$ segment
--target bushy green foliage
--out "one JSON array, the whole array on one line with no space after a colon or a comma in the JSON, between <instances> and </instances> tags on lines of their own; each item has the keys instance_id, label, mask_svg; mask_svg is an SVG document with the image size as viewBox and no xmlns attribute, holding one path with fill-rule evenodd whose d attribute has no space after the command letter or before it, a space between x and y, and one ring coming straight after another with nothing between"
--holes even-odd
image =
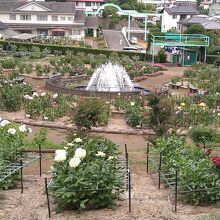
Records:
<instances>
[{"instance_id":1,"label":"bushy green foliage","mask_svg":"<svg viewBox=\"0 0 220 220\"><path fill-rule=\"evenodd\" d=\"M108 105L103 101L99 99L95 98L86 98L79 101L77 106L75 110L75 113L73 117L73 122L80 128L85 128L89 129L92 127L101 126L99 125L104 125L108 122L108 118L110 113L109 105Z\"/></svg>"},{"instance_id":2,"label":"bushy green foliage","mask_svg":"<svg viewBox=\"0 0 220 220\"><path fill-rule=\"evenodd\" d=\"M157 140L155 146L157 150L163 153L163 157L162 168L163 172L173 174L173 178L176 169L179 177L178 186L181 191L189 191L190 187L193 191L184 194L183 199L188 202L196 205L201 204L208 203L212 203L216 202L220 200L220 194L219 190L220 184L219 178L220 178L219 168L212 164L210 159L211 157L210 155L206 155L204 149L194 146L188 146L182 138L172 137L167 138L161 138ZM200 190L204 188L206 190Z\"/></svg>"},{"instance_id":3,"label":"bushy green foliage","mask_svg":"<svg viewBox=\"0 0 220 220\"><path fill-rule=\"evenodd\" d=\"M157 62L162 63L166 63L167 61L167 55L164 49L160 49L158 53L157 60Z\"/></svg>"},{"instance_id":4,"label":"bushy green foliage","mask_svg":"<svg viewBox=\"0 0 220 220\"><path fill-rule=\"evenodd\" d=\"M53 121L58 118L63 117L66 112L68 108L68 106L65 97L61 95L56 94L56 93L52 95L48 93L44 92L43 92L39 94L35 92L30 97L28 94L24 95L24 107L25 111L29 118L34 118L41 117L45 120Z\"/></svg>"},{"instance_id":5,"label":"bushy green foliage","mask_svg":"<svg viewBox=\"0 0 220 220\"><path fill-rule=\"evenodd\" d=\"M141 128L142 126L146 126L147 124L147 110L143 108L140 104L140 103L133 101L132 101L125 104L125 111L124 109L125 119L126 122L129 126L134 127Z\"/></svg>"},{"instance_id":6,"label":"bushy green foliage","mask_svg":"<svg viewBox=\"0 0 220 220\"><path fill-rule=\"evenodd\" d=\"M6 58L2 60L1 61L2 67L5 69L11 69L15 68L16 64L16 60L13 58Z\"/></svg>"},{"instance_id":7,"label":"bushy green foliage","mask_svg":"<svg viewBox=\"0 0 220 220\"><path fill-rule=\"evenodd\" d=\"M206 144L211 143L214 141L215 133L213 129L209 127L204 127L200 126L198 127L194 127L189 130L189 135L191 139L192 139L194 143L199 144L203 144L204 148Z\"/></svg>"},{"instance_id":8,"label":"bushy green foliage","mask_svg":"<svg viewBox=\"0 0 220 220\"><path fill-rule=\"evenodd\" d=\"M0 105L1 109L8 111L15 111L20 110L21 107L23 102L23 95L31 92L31 87L27 85L22 83L18 83L15 81L10 81L6 78L4 78L1 80L0 95L1 103Z\"/></svg>"},{"instance_id":9,"label":"bushy green foliage","mask_svg":"<svg viewBox=\"0 0 220 220\"><path fill-rule=\"evenodd\" d=\"M149 97L149 99L148 104L151 109L150 108L149 115L149 126L155 131L157 135L162 135L168 132L169 128L170 128L173 126L175 126L175 118L173 112L174 107L173 103L168 100L164 99L161 99L160 97L153 95Z\"/></svg>"},{"instance_id":10,"label":"bushy green foliage","mask_svg":"<svg viewBox=\"0 0 220 220\"><path fill-rule=\"evenodd\" d=\"M206 32L204 27L200 24L194 24L192 25L187 29L185 33L188 34L205 34Z\"/></svg>"},{"instance_id":11,"label":"bushy green foliage","mask_svg":"<svg viewBox=\"0 0 220 220\"><path fill-rule=\"evenodd\" d=\"M10 164L15 163L15 162L20 163L20 160L21 150L24 146L26 137L28 132L30 131L25 125L21 125L15 124L1 118L0 125L0 160L1 174L5 171L9 172L7 168ZM0 189L8 189L14 186L16 181L18 180L19 175L19 171L11 175L7 177L7 178L0 182Z\"/></svg>"},{"instance_id":12,"label":"bushy green foliage","mask_svg":"<svg viewBox=\"0 0 220 220\"><path fill-rule=\"evenodd\" d=\"M55 163L52 170L53 174L53 187L51 187L51 192L55 200L55 202L58 211L62 209L81 210L103 208L107 207L110 208L115 208L115 200L118 199L122 191L120 189L122 185L123 174L121 175L120 167L117 164L118 146L106 139L94 138L80 138L76 136L75 137L70 144L68 142L66 151L61 152L61 158L59 158L59 152L56 153L55 159ZM118 188L120 190L114 190L114 188ZM76 152L81 152L80 154Z\"/></svg>"}]
</instances>

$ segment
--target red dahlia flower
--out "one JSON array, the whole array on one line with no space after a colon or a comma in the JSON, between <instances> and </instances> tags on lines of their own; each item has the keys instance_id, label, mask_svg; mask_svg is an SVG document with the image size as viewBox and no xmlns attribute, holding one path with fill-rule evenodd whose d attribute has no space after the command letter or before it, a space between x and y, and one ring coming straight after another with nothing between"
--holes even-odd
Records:
<instances>
[{"instance_id":1,"label":"red dahlia flower","mask_svg":"<svg viewBox=\"0 0 220 220\"><path fill-rule=\"evenodd\" d=\"M220 167L220 157L218 156L213 156L211 159L213 164L218 167Z\"/></svg>"}]
</instances>

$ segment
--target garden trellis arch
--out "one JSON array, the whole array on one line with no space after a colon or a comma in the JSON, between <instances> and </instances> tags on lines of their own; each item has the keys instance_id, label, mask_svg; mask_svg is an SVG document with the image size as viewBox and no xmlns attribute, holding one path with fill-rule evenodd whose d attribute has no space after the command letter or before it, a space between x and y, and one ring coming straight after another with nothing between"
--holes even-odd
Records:
<instances>
[{"instance_id":1,"label":"garden trellis arch","mask_svg":"<svg viewBox=\"0 0 220 220\"><path fill-rule=\"evenodd\" d=\"M118 9L119 12L123 12L123 11L118 5L111 3L107 3L105 4L104 4L98 8L98 9L94 14L94 15L98 15L102 9L103 11L105 7L113 7L117 9Z\"/></svg>"}]
</instances>

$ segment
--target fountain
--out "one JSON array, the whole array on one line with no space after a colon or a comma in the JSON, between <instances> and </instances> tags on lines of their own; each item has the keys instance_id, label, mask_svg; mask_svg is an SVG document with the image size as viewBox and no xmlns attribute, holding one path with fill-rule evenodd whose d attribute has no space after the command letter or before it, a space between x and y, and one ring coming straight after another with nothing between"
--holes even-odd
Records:
<instances>
[{"instance_id":1,"label":"fountain","mask_svg":"<svg viewBox=\"0 0 220 220\"><path fill-rule=\"evenodd\" d=\"M151 91L138 85L133 84L130 79L124 67L118 64L114 64L110 62L102 65L95 70L87 85L82 85L80 84L70 88L70 84L78 84L80 80L85 83L85 79L88 79L88 76L67 77L63 77L59 75L46 80L46 85L47 89L53 90L53 91L65 93L74 94L82 96L94 96L92 95L103 97L108 97L108 98L116 96L120 93L121 95L126 96L139 95L137 94L148 95L153 93Z\"/></svg>"},{"instance_id":2,"label":"fountain","mask_svg":"<svg viewBox=\"0 0 220 220\"><path fill-rule=\"evenodd\" d=\"M90 91L119 92L130 92L135 90L133 85L126 71L123 67L118 64L113 64L109 62L109 63L102 65L98 68L96 69L91 78L86 88L86 90Z\"/></svg>"}]
</instances>

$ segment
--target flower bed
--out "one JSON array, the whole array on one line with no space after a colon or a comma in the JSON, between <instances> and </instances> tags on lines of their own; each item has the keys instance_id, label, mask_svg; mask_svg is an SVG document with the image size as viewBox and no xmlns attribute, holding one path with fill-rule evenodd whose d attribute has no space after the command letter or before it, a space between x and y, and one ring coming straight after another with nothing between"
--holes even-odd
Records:
<instances>
[{"instance_id":1,"label":"flower bed","mask_svg":"<svg viewBox=\"0 0 220 220\"><path fill-rule=\"evenodd\" d=\"M0 79L0 86L1 84L0 91L0 96L1 102L0 107L2 110L11 111L15 111L20 110L23 102L23 95L27 93L31 93L32 88L28 85L25 83L18 83L16 80L16 78L13 80L4 77Z\"/></svg>"},{"instance_id":2,"label":"flower bed","mask_svg":"<svg viewBox=\"0 0 220 220\"><path fill-rule=\"evenodd\" d=\"M4 174L5 169L13 163L20 163L21 151L24 146L26 137L29 132L31 132L31 129L26 127L25 125L19 125L12 123L7 120L2 120L4 119L0 118L0 173L1 179L3 174ZM18 178L19 172L16 172L1 181L0 182L0 188L3 189L7 189L13 187Z\"/></svg>"},{"instance_id":3,"label":"flower bed","mask_svg":"<svg viewBox=\"0 0 220 220\"><path fill-rule=\"evenodd\" d=\"M66 112L68 108L68 106L65 97L61 95L56 94L56 93L52 95L48 93L44 92L40 93L34 92L31 96L27 94L24 95L24 107L26 115L29 118L34 118L41 117L45 120L49 120L52 121L63 116Z\"/></svg>"},{"instance_id":4,"label":"flower bed","mask_svg":"<svg viewBox=\"0 0 220 220\"><path fill-rule=\"evenodd\" d=\"M106 124L107 124L109 115L110 115L110 106L103 101L96 98L87 98L85 99L79 100L79 101L75 110L75 114L73 116L73 122L80 128L92 129L90 128L92 127L102 126Z\"/></svg>"},{"instance_id":5,"label":"flower bed","mask_svg":"<svg viewBox=\"0 0 220 220\"><path fill-rule=\"evenodd\" d=\"M70 209L81 210L95 208L102 208L106 207L113 208L115 207L115 202L123 191L119 189L123 186L122 182L124 173L120 171L120 168L117 164L118 150L118 146L106 139L94 138L80 138L75 136L74 140L66 145L64 150L56 150L55 163L52 168L53 178L53 183L50 188L53 197L58 210L65 209ZM118 191L113 189L118 188Z\"/></svg>"},{"instance_id":6,"label":"flower bed","mask_svg":"<svg viewBox=\"0 0 220 220\"><path fill-rule=\"evenodd\" d=\"M219 157L217 156L212 156L206 149L197 147L193 145L188 146L182 138L172 137L167 138L161 138L156 141L155 148L160 152L162 152L162 160L161 169L164 174L169 174L169 178L175 178L175 169L178 173L178 192L185 192L181 198L185 201L196 205L201 204L205 204L218 202L220 199L220 195L219 190L220 186Z\"/></svg>"}]
</instances>

